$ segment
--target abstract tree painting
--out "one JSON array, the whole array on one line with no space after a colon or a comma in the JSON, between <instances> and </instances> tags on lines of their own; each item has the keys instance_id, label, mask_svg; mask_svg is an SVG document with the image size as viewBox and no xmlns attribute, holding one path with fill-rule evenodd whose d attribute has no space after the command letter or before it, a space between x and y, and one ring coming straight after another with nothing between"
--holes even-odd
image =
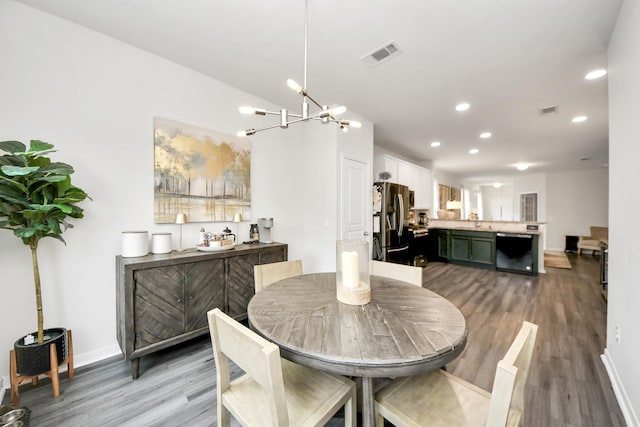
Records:
<instances>
[{"instance_id":1,"label":"abstract tree painting","mask_svg":"<svg viewBox=\"0 0 640 427\"><path fill-rule=\"evenodd\" d=\"M174 223L178 213L187 213L188 222L231 221L235 213L241 213L244 219L251 219L250 158L250 140L163 118L154 117L154 183L155 223Z\"/></svg>"}]
</instances>

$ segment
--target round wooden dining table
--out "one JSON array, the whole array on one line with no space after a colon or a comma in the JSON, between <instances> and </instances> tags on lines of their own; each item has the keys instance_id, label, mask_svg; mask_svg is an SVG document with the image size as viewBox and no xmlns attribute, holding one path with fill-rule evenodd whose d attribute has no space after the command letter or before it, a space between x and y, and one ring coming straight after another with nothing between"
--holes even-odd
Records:
<instances>
[{"instance_id":1,"label":"round wooden dining table","mask_svg":"<svg viewBox=\"0 0 640 427\"><path fill-rule=\"evenodd\" d=\"M269 285L254 296L248 306L248 321L253 330L279 346L282 357L306 366L337 374L362 378L362 426L374 426L374 414L373 378L408 376L440 368L457 357L466 345L468 331L465 318L458 308L442 296L423 288L402 281L376 276L370 276L371 301L364 305L348 305L338 301L336 295L336 273L316 273L287 278Z\"/></svg>"}]
</instances>

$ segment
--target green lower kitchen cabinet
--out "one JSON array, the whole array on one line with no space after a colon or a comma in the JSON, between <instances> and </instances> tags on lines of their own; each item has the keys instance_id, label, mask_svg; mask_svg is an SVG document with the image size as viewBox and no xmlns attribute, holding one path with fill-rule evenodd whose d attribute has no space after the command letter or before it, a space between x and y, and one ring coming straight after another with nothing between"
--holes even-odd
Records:
<instances>
[{"instance_id":1,"label":"green lower kitchen cabinet","mask_svg":"<svg viewBox=\"0 0 640 427\"><path fill-rule=\"evenodd\" d=\"M433 247L434 259L441 261L487 268L495 268L495 233L489 232L463 231L447 229L438 229L431 233L436 237L433 243Z\"/></svg>"},{"instance_id":2,"label":"green lower kitchen cabinet","mask_svg":"<svg viewBox=\"0 0 640 427\"><path fill-rule=\"evenodd\" d=\"M443 260L448 260L449 256L449 230L438 230L433 234L436 236L434 252L436 254L436 258Z\"/></svg>"},{"instance_id":3,"label":"green lower kitchen cabinet","mask_svg":"<svg viewBox=\"0 0 640 427\"><path fill-rule=\"evenodd\" d=\"M451 230L449 240L450 251L449 260L454 262L458 261L464 263L482 264L491 267L495 267L495 233L471 232L459 231Z\"/></svg>"}]
</instances>

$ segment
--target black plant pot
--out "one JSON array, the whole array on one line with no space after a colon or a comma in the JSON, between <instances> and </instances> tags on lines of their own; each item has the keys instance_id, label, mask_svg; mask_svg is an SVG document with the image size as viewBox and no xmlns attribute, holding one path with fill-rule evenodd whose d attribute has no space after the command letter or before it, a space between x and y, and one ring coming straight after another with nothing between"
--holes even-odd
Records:
<instances>
[{"instance_id":1,"label":"black plant pot","mask_svg":"<svg viewBox=\"0 0 640 427\"><path fill-rule=\"evenodd\" d=\"M42 344L37 343L37 332L32 333L36 338L36 342L28 345L24 345L24 337L15 342L14 347L16 357L17 373L27 376L32 375L38 375L51 370L50 357L50 345L55 343L56 347L58 363L59 364L68 356L68 336L66 328L52 328L44 330L45 340ZM47 335L50 339L46 339Z\"/></svg>"}]
</instances>

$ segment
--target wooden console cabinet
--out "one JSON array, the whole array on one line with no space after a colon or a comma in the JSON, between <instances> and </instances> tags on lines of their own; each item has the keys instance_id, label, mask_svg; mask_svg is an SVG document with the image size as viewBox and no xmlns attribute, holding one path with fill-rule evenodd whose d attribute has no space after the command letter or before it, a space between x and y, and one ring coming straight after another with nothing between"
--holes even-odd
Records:
<instances>
[{"instance_id":1,"label":"wooden console cabinet","mask_svg":"<svg viewBox=\"0 0 640 427\"><path fill-rule=\"evenodd\" d=\"M216 252L202 252L191 250L160 255L150 255L132 258L116 257L116 282L117 338L125 359L131 361L132 376L135 380L139 375L139 358L208 332L207 311L217 307L238 320L245 319L248 302L254 294L253 265L286 261L288 245L279 243L265 244L241 244L228 251Z\"/></svg>"}]
</instances>

